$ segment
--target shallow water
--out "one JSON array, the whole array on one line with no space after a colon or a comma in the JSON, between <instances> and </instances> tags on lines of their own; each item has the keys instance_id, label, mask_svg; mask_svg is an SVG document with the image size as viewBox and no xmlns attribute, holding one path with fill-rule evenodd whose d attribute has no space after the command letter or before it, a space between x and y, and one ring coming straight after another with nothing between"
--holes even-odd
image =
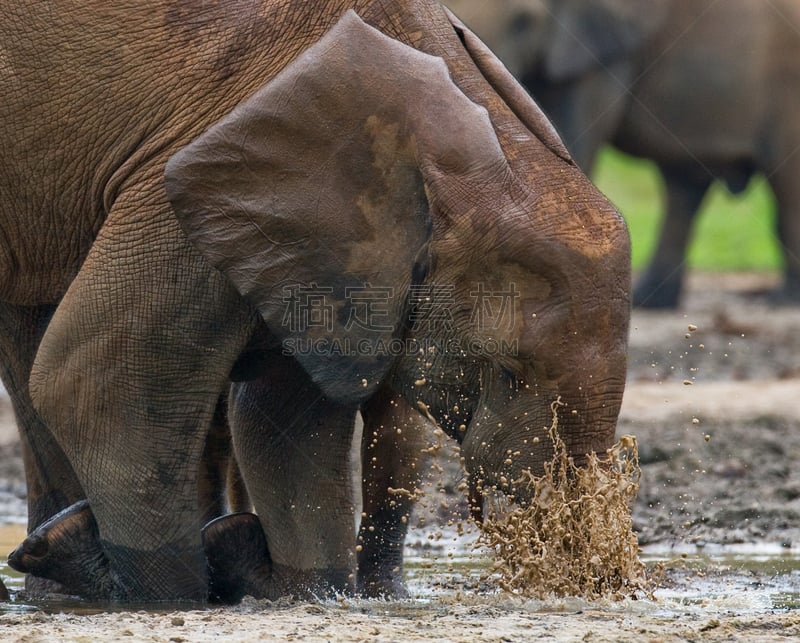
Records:
<instances>
[{"instance_id":1,"label":"shallow water","mask_svg":"<svg viewBox=\"0 0 800 643\"><path fill-rule=\"evenodd\" d=\"M655 600L625 600L618 604L608 603L607 608L665 611L677 615L693 608L706 611L733 611L740 613L800 609L800 547L788 547L782 544L753 543L737 545L691 544L673 546L653 545L643 548L641 558L652 574L660 563L667 569L664 579L654 593ZM419 596L448 594L442 588L450 586L449 594L465 592L451 589L459 586L476 587L489 566L489 556L486 552L470 553L472 540L468 538L453 539L437 548L426 545L424 539L412 539L406 558L406 577L410 589ZM584 602L577 598L551 601L528 601L534 604L539 603L541 609L571 605L578 610Z\"/></svg>"},{"instance_id":2,"label":"shallow water","mask_svg":"<svg viewBox=\"0 0 800 643\"><path fill-rule=\"evenodd\" d=\"M416 613L436 603L507 606L511 603L525 612L572 612L590 608L616 613L645 613L677 617L688 612L701 612L709 617L719 614L752 614L800 609L800 548L783 546L778 544L649 546L643 550L642 559L651 570L659 563L667 565L667 573L661 587L654 592L655 600L645 599L588 603L580 599L522 600L499 591L483 580L489 568L490 559L487 552L473 550L474 534L459 535L438 530L412 532L406 552L406 579L412 599L402 601L356 601L362 611L414 618ZM93 604L68 598L43 601L30 601L18 594L23 587L22 576L7 566L5 557L24 537L24 525L0 525L0 575L13 596L10 602L0 604L0 614L33 612L87 614L133 608ZM196 607L191 605L160 605L134 607L159 612Z\"/></svg>"}]
</instances>

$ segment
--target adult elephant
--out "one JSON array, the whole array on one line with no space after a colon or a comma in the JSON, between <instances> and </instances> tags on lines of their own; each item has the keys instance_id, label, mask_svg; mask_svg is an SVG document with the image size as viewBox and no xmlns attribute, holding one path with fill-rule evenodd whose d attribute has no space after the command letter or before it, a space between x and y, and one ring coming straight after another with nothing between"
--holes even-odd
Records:
<instances>
[{"instance_id":1,"label":"adult elephant","mask_svg":"<svg viewBox=\"0 0 800 643\"><path fill-rule=\"evenodd\" d=\"M22 383L13 393L35 419L23 423L22 433L43 435L64 453L51 463L87 495L102 550L102 594L116 600L205 599L209 586L198 526L197 477L202 451L220 391L237 375L229 406L235 451L268 548L263 594L353 588L355 571L353 514L348 458L354 412L385 386L395 390L459 438L473 479L499 485L539 468L549 449L532 439L550 422L550 404L559 395L570 407L560 426L576 458L612 442L624 384L629 298L629 244L623 221L574 165L544 116L477 38L433 1L325 3L265 0L253 3L150 4L134 8L87 2L10 8L0 28L0 120L1 296L30 350L19 356L8 340ZM58 482L42 480L57 497Z\"/></svg>"},{"instance_id":2,"label":"adult elephant","mask_svg":"<svg viewBox=\"0 0 800 643\"><path fill-rule=\"evenodd\" d=\"M777 298L800 302L800 156L796 152L800 142L800 35L800 4L795 0L764 2L757 0L557 0L502 0L487 10L486 3L469 0L450 0L449 5L494 49L552 119L578 164L588 171L602 143L611 143L625 152L655 161L665 179L667 210L655 254L633 293L636 306L677 307L684 275L684 257L691 226L703 196L714 179L723 181L733 193L743 190L754 172L763 172L775 194L778 208L778 237L784 250L785 280Z\"/></svg>"}]
</instances>

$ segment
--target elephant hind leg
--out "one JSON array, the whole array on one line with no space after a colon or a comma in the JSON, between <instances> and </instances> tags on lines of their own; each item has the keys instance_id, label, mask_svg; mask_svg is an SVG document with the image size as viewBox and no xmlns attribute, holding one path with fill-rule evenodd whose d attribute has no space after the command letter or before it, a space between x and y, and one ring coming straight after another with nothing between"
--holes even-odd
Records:
<instances>
[{"instance_id":1,"label":"elephant hind leg","mask_svg":"<svg viewBox=\"0 0 800 643\"><path fill-rule=\"evenodd\" d=\"M229 508L232 513L248 512L252 511L252 505L244 479L235 457L231 457L228 463L226 479L227 479L227 495Z\"/></svg>"},{"instance_id":2,"label":"elephant hind leg","mask_svg":"<svg viewBox=\"0 0 800 643\"><path fill-rule=\"evenodd\" d=\"M247 512L251 510L249 497L237 463L234 457L230 429L227 416L227 390L225 395L220 396L212 421L201 460L198 481L198 499L200 511L200 525L204 525L227 513Z\"/></svg>"}]
</instances>

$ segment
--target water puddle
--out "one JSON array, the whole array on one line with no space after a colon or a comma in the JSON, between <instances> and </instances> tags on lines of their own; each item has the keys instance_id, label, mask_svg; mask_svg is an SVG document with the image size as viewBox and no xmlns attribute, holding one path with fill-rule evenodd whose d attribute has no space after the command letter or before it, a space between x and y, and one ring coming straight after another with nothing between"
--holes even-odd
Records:
<instances>
[{"instance_id":1,"label":"water puddle","mask_svg":"<svg viewBox=\"0 0 800 643\"><path fill-rule=\"evenodd\" d=\"M380 601L357 601L360 611L412 618L422 610L428 610L438 602L444 605L458 604L507 606L512 603L525 612L571 612L594 608L614 613L647 613L676 618L688 612L701 613L711 618L716 614L753 614L800 609L800 548L769 544L684 546L648 546L641 557L650 570L660 563L666 566L665 579L652 600L589 603L580 599L562 599L543 601L519 600L504 594L483 580L490 566L490 558L486 551L474 551L472 545L474 535L437 532L412 533L407 547L405 574L412 599L394 602ZM13 596L10 602L0 603L0 614L33 612L83 614L130 610L132 606L97 605L71 599L36 601L24 599L22 576L7 566L5 556L24 538L25 528L21 525L2 525L0 529L0 575ZM191 609L196 605L160 605L134 607L159 613L177 609Z\"/></svg>"},{"instance_id":2,"label":"water puddle","mask_svg":"<svg viewBox=\"0 0 800 643\"><path fill-rule=\"evenodd\" d=\"M779 544L752 544L717 545L709 544L700 547L689 545L678 547L650 546L645 549L643 560L649 565L661 562L671 569L671 581L656 592L656 597L668 604L679 606L696 606L703 609L713 607L741 612L755 612L767 610L789 610L800 609L800 549Z\"/></svg>"},{"instance_id":3,"label":"water puddle","mask_svg":"<svg viewBox=\"0 0 800 643\"><path fill-rule=\"evenodd\" d=\"M651 574L655 574L658 566L665 566L664 578L654 593L655 600L625 600L618 603L606 603L601 607L614 611L623 610L648 611L666 616L677 616L688 611L719 613L754 614L777 610L800 610L800 548L770 543L737 545L691 544L674 546L654 545L644 547L641 557ZM425 539L412 540L406 556L406 579L412 594L422 597L456 597L461 601L466 592L487 597L493 592L480 582L490 567L490 558L487 552L471 552L471 538L453 538L435 548ZM589 604L579 599L526 601L529 607L544 611L568 609L581 610Z\"/></svg>"}]
</instances>

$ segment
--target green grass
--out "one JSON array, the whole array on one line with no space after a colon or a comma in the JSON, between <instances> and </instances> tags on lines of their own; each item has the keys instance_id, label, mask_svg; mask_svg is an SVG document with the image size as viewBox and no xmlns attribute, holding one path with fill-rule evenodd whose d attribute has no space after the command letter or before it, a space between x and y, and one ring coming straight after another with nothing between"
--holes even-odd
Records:
<instances>
[{"instance_id":1,"label":"green grass","mask_svg":"<svg viewBox=\"0 0 800 643\"><path fill-rule=\"evenodd\" d=\"M775 206L773 196L763 177L756 176L744 194L731 196L723 186L715 184L706 196L695 224L688 254L688 268L706 271L779 271L783 263L774 230ZM627 221L631 234L634 270L639 270L646 264L654 249L663 214L663 184L659 173L652 163L632 158L608 147L602 151L593 173L593 180L619 209Z\"/></svg>"}]
</instances>

